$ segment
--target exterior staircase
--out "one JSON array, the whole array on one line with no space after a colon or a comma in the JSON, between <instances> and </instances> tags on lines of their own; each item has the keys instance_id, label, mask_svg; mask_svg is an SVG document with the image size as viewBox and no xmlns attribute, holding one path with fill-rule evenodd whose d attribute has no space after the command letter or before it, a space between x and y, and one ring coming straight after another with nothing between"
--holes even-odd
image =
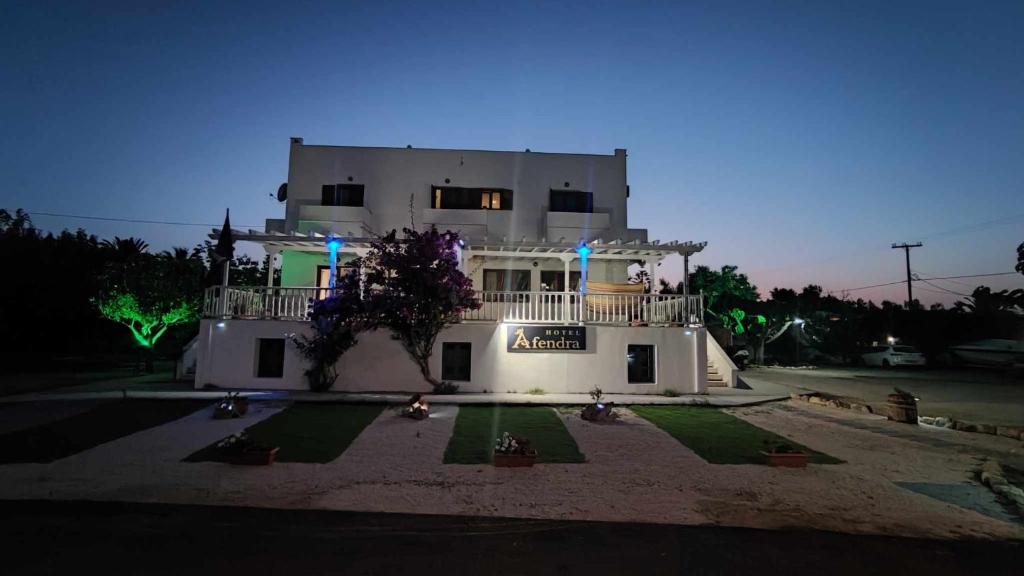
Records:
<instances>
[{"instance_id":1,"label":"exterior staircase","mask_svg":"<svg viewBox=\"0 0 1024 576\"><path fill-rule=\"evenodd\" d=\"M728 385L715 363L709 358L707 364L707 387L727 387Z\"/></svg>"}]
</instances>

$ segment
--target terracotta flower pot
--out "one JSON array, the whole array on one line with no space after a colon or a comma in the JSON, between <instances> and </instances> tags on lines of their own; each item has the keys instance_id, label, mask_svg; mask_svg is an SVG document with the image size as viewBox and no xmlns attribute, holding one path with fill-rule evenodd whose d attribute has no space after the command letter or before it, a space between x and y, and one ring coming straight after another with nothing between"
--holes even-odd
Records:
<instances>
[{"instance_id":1,"label":"terracotta flower pot","mask_svg":"<svg viewBox=\"0 0 1024 576\"><path fill-rule=\"evenodd\" d=\"M279 449L278 447L270 448L262 448L257 447L253 448L248 448L232 456L229 460L230 464L241 465L250 465L255 466L268 465L272 464Z\"/></svg>"},{"instance_id":2,"label":"terracotta flower pot","mask_svg":"<svg viewBox=\"0 0 1024 576\"><path fill-rule=\"evenodd\" d=\"M776 467L805 468L809 461L810 455L804 452L778 453L761 451L765 457L769 466Z\"/></svg>"},{"instance_id":3,"label":"terracotta flower pot","mask_svg":"<svg viewBox=\"0 0 1024 576\"><path fill-rule=\"evenodd\" d=\"M494 452L494 467L532 467L536 460L537 454L536 450L532 450L525 454L507 454L498 452Z\"/></svg>"}]
</instances>

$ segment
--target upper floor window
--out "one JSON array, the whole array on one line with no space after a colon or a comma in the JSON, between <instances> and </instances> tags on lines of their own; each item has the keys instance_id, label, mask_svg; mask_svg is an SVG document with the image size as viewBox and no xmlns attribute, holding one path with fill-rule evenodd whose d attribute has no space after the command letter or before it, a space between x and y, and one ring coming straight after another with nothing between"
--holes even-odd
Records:
<instances>
[{"instance_id":1,"label":"upper floor window","mask_svg":"<svg viewBox=\"0 0 1024 576\"><path fill-rule=\"evenodd\" d=\"M360 184L327 184L322 186L322 197L321 205L326 206L335 206L360 207L364 206L364 185Z\"/></svg>"},{"instance_id":2,"label":"upper floor window","mask_svg":"<svg viewBox=\"0 0 1024 576\"><path fill-rule=\"evenodd\" d=\"M593 193L574 190L557 190L551 189L550 194L549 211L557 212L593 213Z\"/></svg>"},{"instance_id":3,"label":"upper floor window","mask_svg":"<svg viewBox=\"0 0 1024 576\"><path fill-rule=\"evenodd\" d=\"M502 189L450 187L451 186L442 187L434 186L433 190L432 207L436 209L479 209L502 210L512 210L512 190Z\"/></svg>"}]
</instances>

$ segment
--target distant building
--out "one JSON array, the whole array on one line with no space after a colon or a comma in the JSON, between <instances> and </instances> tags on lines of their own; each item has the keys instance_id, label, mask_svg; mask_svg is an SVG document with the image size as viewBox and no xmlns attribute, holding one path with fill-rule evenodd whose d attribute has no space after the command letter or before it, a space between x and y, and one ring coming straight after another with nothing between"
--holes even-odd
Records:
<instances>
[{"instance_id":1,"label":"distant building","mask_svg":"<svg viewBox=\"0 0 1024 576\"><path fill-rule=\"evenodd\" d=\"M641 285L628 285L628 266L642 263L657 287L657 263L672 253L688 257L704 248L704 243L649 241L646 230L627 227L626 150L607 155L305 145L300 138L292 138L284 219L268 220L264 231L232 231L237 240L259 243L281 266L281 286L209 288L206 295L198 349L196 387L306 389L305 362L285 336L306 331L312 300L326 295L331 272L326 237L341 237L336 273L366 249L371 236L411 225L458 231L463 239L462 267L479 293L483 308L466 313L462 322L442 332L431 363L434 376L457 383L465 392L505 392L540 387L549 392L586 392L596 386L618 393L702 392L708 384L708 347L701 296L644 294ZM429 391L414 363L386 330L361 335L359 344L341 358L335 391ZM720 384L735 383L729 374L715 379Z\"/></svg>"}]
</instances>

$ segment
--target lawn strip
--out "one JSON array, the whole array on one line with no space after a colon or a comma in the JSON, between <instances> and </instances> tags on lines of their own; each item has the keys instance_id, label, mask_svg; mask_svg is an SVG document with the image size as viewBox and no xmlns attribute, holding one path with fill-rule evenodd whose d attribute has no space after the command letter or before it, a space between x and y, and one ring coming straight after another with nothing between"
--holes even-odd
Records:
<instances>
[{"instance_id":1,"label":"lawn strip","mask_svg":"<svg viewBox=\"0 0 1024 576\"><path fill-rule=\"evenodd\" d=\"M786 438L713 408L689 406L630 406L630 410L653 423L699 455L703 459L712 464L765 464L765 458L760 452L780 443L811 453L811 462L822 464L837 464L843 461L829 455L812 450Z\"/></svg>"},{"instance_id":2,"label":"lawn strip","mask_svg":"<svg viewBox=\"0 0 1024 576\"><path fill-rule=\"evenodd\" d=\"M246 432L256 445L279 448L275 461L282 462L327 463L341 455L355 439L383 410L384 405L372 404L300 403L294 404L278 413L247 428ZM208 461L224 461L224 455L216 448L216 443L187 457L185 461L191 462Z\"/></svg>"},{"instance_id":3,"label":"lawn strip","mask_svg":"<svg viewBox=\"0 0 1024 576\"><path fill-rule=\"evenodd\" d=\"M86 412L45 424L0 435L0 464L17 463L47 463L66 457L134 433L182 418L211 404L210 400L152 400L130 399L100 404Z\"/></svg>"},{"instance_id":4,"label":"lawn strip","mask_svg":"<svg viewBox=\"0 0 1024 576\"><path fill-rule=\"evenodd\" d=\"M444 464L490 464L493 459L493 449L497 438L504 432L529 439L533 448L538 452L537 463L580 463L585 461L585 457L555 411L551 407L535 406L476 406L462 405L459 410L454 429L444 454Z\"/></svg>"}]
</instances>

